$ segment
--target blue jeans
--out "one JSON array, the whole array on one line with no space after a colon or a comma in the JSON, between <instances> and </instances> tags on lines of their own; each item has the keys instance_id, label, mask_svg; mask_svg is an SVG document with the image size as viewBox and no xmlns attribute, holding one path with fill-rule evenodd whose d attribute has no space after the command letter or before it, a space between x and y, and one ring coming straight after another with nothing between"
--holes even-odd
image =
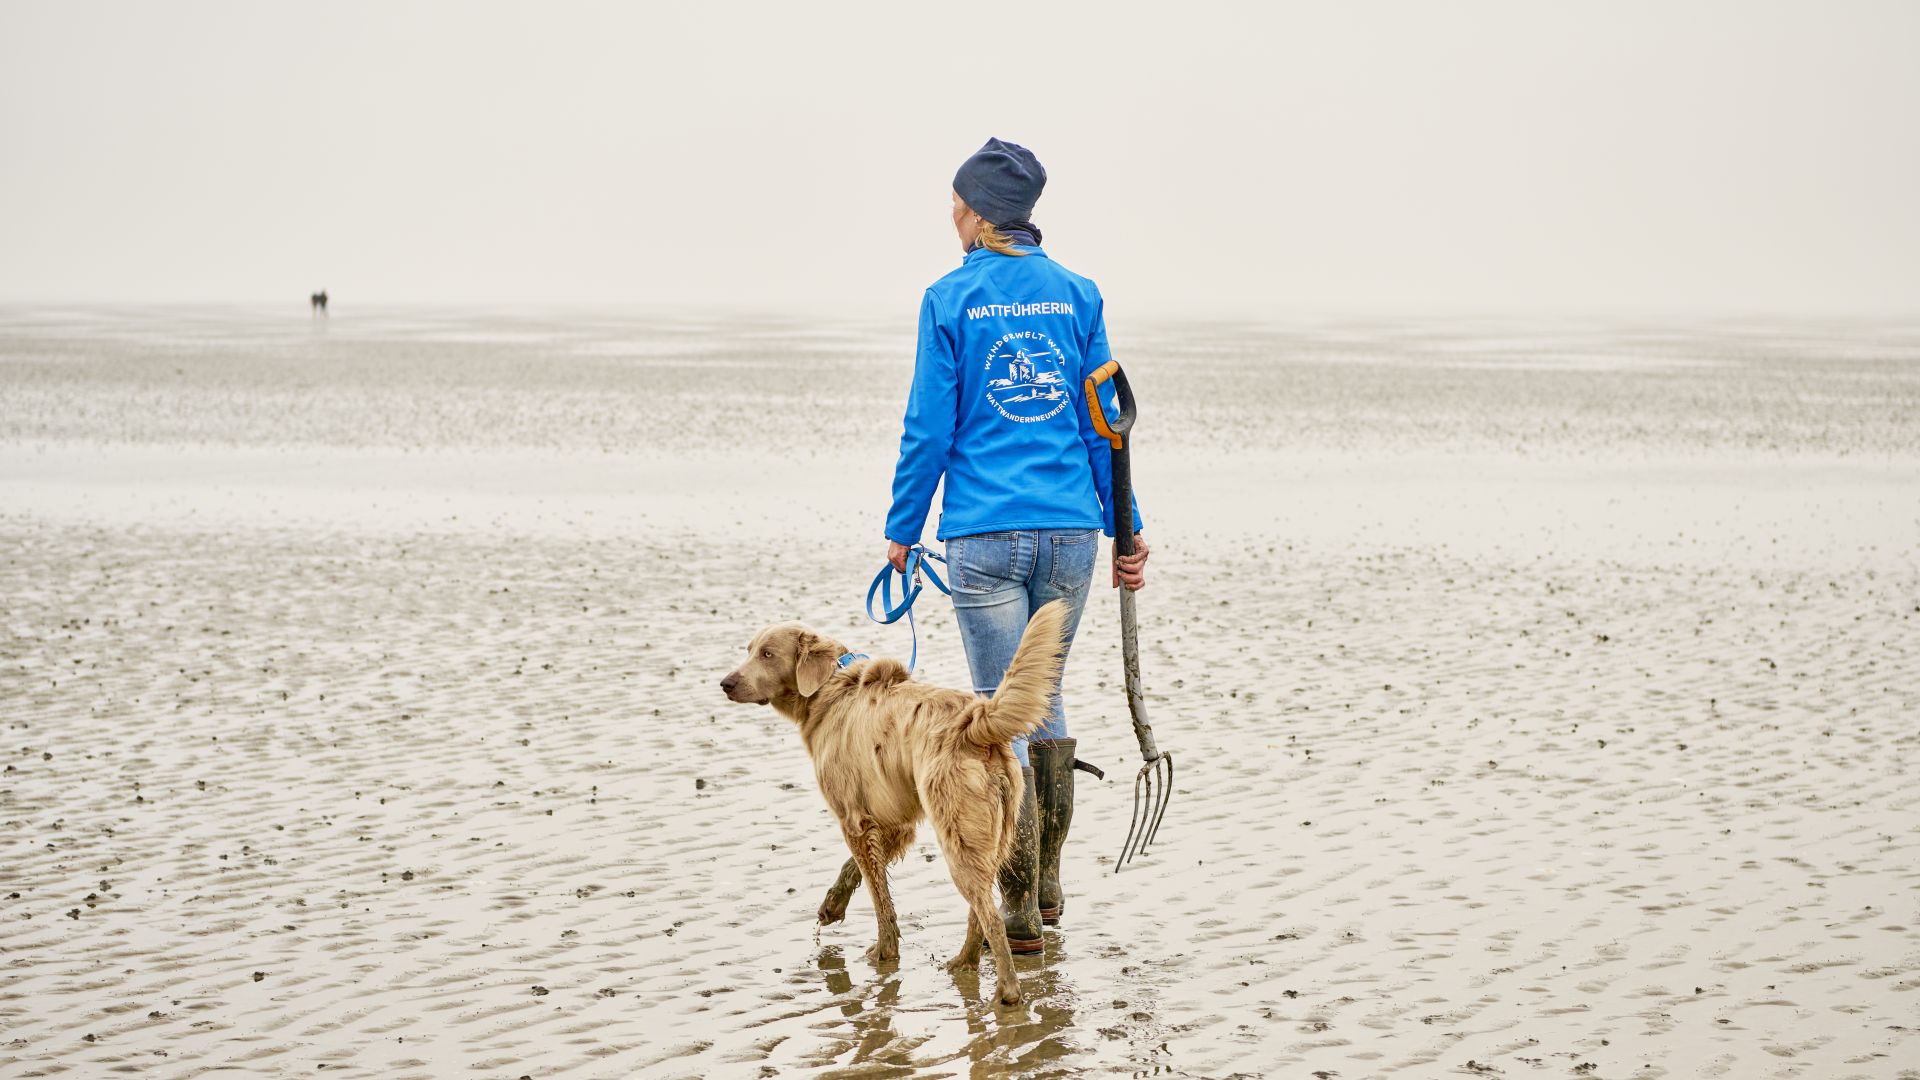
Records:
<instances>
[{"instance_id":1,"label":"blue jeans","mask_svg":"<svg viewBox=\"0 0 1920 1080\"><path fill-rule=\"evenodd\" d=\"M1065 638L1070 647L1086 600L1098 553L1100 532L1096 529L1039 529L988 533L950 538L944 546L958 626L976 692L988 696L998 688L1032 613L1051 600L1064 599L1070 603ZM1035 735L1052 740L1067 737L1063 705L1056 687L1049 719ZM1029 765L1026 737L1016 738L1012 747L1022 767Z\"/></svg>"}]
</instances>

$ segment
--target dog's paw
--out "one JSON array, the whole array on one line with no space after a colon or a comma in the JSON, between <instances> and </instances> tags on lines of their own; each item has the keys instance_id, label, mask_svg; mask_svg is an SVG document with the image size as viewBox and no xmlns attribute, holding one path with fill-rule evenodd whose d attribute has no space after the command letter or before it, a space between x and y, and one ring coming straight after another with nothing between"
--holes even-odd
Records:
<instances>
[{"instance_id":1,"label":"dog's paw","mask_svg":"<svg viewBox=\"0 0 1920 1080\"><path fill-rule=\"evenodd\" d=\"M949 960L945 965L945 969L951 974L957 974L963 971L978 970L979 964L978 952L970 951L956 956Z\"/></svg>"},{"instance_id":2,"label":"dog's paw","mask_svg":"<svg viewBox=\"0 0 1920 1080\"><path fill-rule=\"evenodd\" d=\"M999 987L998 1000L1001 1005L1012 1006L1021 1004L1023 999L1018 982L1010 980Z\"/></svg>"},{"instance_id":3,"label":"dog's paw","mask_svg":"<svg viewBox=\"0 0 1920 1080\"><path fill-rule=\"evenodd\" d=\"M897 943L881 941L876 943L865 952L866 959L873 963L892 963L898 960L899 952Z\"/></svg>"},{"instance_id":4,"label":"dog's paw","mask_svg":"<svg viewBox=\"0 0 1920 1080\"><path fill-rule=\"evenodd\" d=\"M842 921L845 917L850 899L861 883L862 877L854 861L849 859L843 866L837 878L827 891L817 911L817 924L823 926Z\"/></svg>"}]
</instances>

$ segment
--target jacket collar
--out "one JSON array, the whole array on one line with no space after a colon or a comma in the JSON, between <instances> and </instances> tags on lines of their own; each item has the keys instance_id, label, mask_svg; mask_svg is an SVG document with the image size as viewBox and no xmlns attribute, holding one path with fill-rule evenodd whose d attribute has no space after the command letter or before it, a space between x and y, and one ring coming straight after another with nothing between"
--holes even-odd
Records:
<instances>
[{"instance_id":1,"label":"jacket collar","mask_svg":"<svg viewBox=\"0 0 1920 1080\"><path fill-rule=\"evenodd\" d=\"M982 247L975 247L964 256L963 263L971 263L983 257L1003 257L989 249ZM1015 247L1031 256L1047 257L1046 253L1039 245L1015 245Z\"/></svg>"}]
</instances>

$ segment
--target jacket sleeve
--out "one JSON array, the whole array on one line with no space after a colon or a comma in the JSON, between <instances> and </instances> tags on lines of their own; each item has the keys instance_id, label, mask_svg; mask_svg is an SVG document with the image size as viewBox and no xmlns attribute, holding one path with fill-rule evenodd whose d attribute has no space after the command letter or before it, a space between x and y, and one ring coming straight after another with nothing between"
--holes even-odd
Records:
<instances>
[{"instance_id":1,"label":"jacket sleeve","mask_svg":"<svg viewBox=\"0 0 1920 1080\"><path fill-rule=\"evenodd\" d=\"M903 433L892 486L892 501L885 528L886 538L909 547L920 540L934 491L946 469L952 449L958 413L954 346L948 330L943 324L931 290L922 299L914 373L906 407Z\"/></svg>"},{"instance_id":2,"label":"jacket sleeve","mask_svg":"<svg viewBox=\"0 0 1920 1080\"><path fill-rule=\"evenodd\" d=\"M1081 438L1086 448L1098 498L1101 504L1104 534L1112 538L1115 532L1113 507L1108 505L1111 496L1112 464L1110 444L1094 428L1086 403L1082 400L1079 412L1079 423ZM1081 384L1088 375L1111 359L1104 322L1104 300L1096 304L1094 328L1086 349ZM1103 400L1109 417L1118 413L1117 396L1108 384L1103 390ZM1131 506L1136 534L1144 528L1137 497L1133 497Z\"/></svg>"}]
</instances>

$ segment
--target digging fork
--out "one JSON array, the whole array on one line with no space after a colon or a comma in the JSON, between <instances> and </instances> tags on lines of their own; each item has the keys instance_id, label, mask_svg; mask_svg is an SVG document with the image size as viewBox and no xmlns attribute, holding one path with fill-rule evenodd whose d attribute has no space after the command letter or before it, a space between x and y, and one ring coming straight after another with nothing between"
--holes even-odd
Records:
<instances>
[{"instance_id":1,"label":"digging fork","mask_svg":"<svg viewBox=\"0 0 1920 1080\"><path fill-rule=\"evenodd\" d=\"M1123 587L1120 597L1125 690L1133 726L1144 762L1136 777L1134 809L1127 836L1114 869L1116 873L1154 841L1170 800L1173 781L1173 754L1157 749L1146 709L1140 673L1134 591ZM1110 361L1086 377L1085 392L1092 425L1109 443L1112 461L1109 505L1113 514L1116 553L1129 556L1135 553L1128 435L1138 414L1128 381L1116 361ZM1111 380L1117 394L1117 415L1110 418L1098 392L1100 385Z\"/></svg>"}]
</instances>

